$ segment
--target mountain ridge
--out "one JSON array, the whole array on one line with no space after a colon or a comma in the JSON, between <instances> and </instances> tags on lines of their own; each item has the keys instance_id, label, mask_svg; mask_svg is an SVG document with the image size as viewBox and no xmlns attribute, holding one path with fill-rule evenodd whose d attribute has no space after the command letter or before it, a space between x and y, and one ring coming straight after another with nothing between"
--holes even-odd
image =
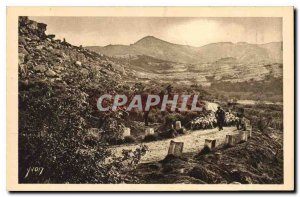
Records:
<instances>
[{"instance_id":1,"label":"mountain ridge","mask_svg":"<svg viewBox=\"0 0 300 197\"><path fill-rule=\"evenodd\" d=\"M190 63L194 64L201 63L213 62L219 59L231 57L236 59L243 63L250 62L282 63L282 42L273 42L261 44L253 44L245 42L239 42L235 43L231 42L220 42L212 43L199 47L172 43L152 36L146 36L129 45L109 45L100 47L96 46L87 46L86 48L98 53L110 56L118 57L119 56L127 56L146 55L163 60L172 61L183 63Z\"/></svg>"}]
</instances>

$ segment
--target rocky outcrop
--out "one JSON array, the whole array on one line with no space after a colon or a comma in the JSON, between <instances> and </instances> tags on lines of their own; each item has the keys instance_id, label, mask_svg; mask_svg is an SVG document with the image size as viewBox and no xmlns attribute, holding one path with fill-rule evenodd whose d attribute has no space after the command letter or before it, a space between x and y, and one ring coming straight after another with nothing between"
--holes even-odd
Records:
<instances>
[{"instance_id":1,"label":"rocky outcrop","mask_svg":"<svg viewBox=\"0 0 300 197\"><path fill-rule=\"evenodd\" d=\"M102 84L110 80L120 79L124 73L124 69L122 65L116 64L107 57L88 50L84 48L71 45L64 39L63 41L54 39L55 35L51 34L47 35L46 33L47 25L43 23L39 23L31 20L25 16L21 16L19 19L19 44L18 48L19 68L19 80L27 80L31 81L38 80L61 83L68 85L77 85L82 83L86 84L89 83ZM114 67L118 69L111 69Z\"/></svg>"}]
</instances>

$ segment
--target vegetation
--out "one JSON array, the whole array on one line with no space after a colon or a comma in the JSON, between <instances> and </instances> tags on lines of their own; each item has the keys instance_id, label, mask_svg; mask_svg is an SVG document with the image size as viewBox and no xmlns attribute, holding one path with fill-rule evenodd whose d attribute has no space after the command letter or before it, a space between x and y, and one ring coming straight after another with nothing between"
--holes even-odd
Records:
<instances>
[{"instance_id":1,"label":"vegetation","mask_svg":"<svg viewBox=\"0 0 300 197\"><path fill-rule=\"evenodd\" d=\"M131 143L149 142L188 134L185 128L190 129L191 120L201 117L206 117L210 112L205 109L201 112L161 111L154 106L147 115L142 111L134 111L126 112L121 108L117 111L100 112L97 108L97 100L101 94L123 94L132 95L139 94L143 95L154 94L167 95L182 94L191 94L200 95L198 106L204 106L203 100L213 100L216 96L223 101L232 98L232 94L236 94L237 98L258 98L262 100L279 101L282 96L282 80L267 77L266 82L255 81L234 83L230 82L214 82L209 90L199 85L176 85L164 84L154 80L148 84L135 80L125 84L123 79L130 78L118 64L122 64L122 59L111 58L94 53L80 47L73 46L65 41L54 40L45 34L45 26L30 20L26 17L20 17L19 24L19 154L19 183L140 183L144 181L148 183L161 183L182 180L195 183L219 183L237 181L244 183L280 183L282 179L282 157L280 147L283 143L270 140L275 131L281 132L283 128L283 106L259 104L246 106L229 106L225 109L234 111L239 107L245 107L245 115L251 122L258 136L248 144L252 146L240 146L233 149L233 153L226 148L220 149L225 156L224 162L218 163L213 151L203 150L198 158L190 157L193 161L191 166L189 159L169 157L159 164L155 163L151 168L166 174L160 174L156 171L152 174L142 177L135 173L136 168L143 167L139 163L148 150L144 144L133 150L124 149L120 155L113 154L111 149L112 145ZM137 68L141 62L144 67L152 66L153 71L160 67L169 68L173 62L162 61L144 55L128 62ZM145 121L157 132L154 134L145 136ZM44 168L41 174L30 173L31 168ZM192 168L184 169L185 176L174 179L186 165ZM124 128L130 128L131 136L122 137ZM175 121L181 121L183 128L175 130ZM261 164L263 170L267 172L267 176L259 175ZM237 159L242 153L246 158L240 162ZM236 177L231 174L237 167L239 172ZM233 169L226 164L238 163ZM270 154L272 148L279 154L274 155ZM263 140L264 144L257 144L257 140ZM267 171L269 167L274 167L274 171ZM253 159L259 163L251 163ZM240 170L239 166L246 166ZM208 169L206 172L202 166ZM267 151L262 150L267 147ZM278 166L273 165L277 162ZM152 171L148 169L147 173Z\"/></svg>"},{"instance_id":2,"label":"vegetation","mask_svg":"<svg viewBox=\"0 0 300 197\"><path fill-rule=\"evenodd\" d=\"M265 101L278 102L282 102L283 87L283 83L282 78L267 77L265 80L259 81L253 81L235 82L225 81L219 82L217 81L212 83L209 89L210 92L215 95L220 99L227 100L231 98L235 98L239 100L250 100Z\"/></svg>"}]
</instances>

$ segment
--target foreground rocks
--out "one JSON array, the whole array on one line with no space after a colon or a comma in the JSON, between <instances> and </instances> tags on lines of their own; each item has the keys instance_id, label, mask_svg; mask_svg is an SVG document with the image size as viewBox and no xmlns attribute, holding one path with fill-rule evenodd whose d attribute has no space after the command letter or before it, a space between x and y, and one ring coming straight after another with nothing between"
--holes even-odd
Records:
<instances>
[{"instance_id":1,"label":"foreground rocks","mask_svg":"<svg viewBox=\"0 0 300 197\"><path fill-rule=\"evenodd\" d=\"M184 183L190 183L197 184L201 183L212 184L279 184L283 183L283 160L282 141L278 141L276 138L265 135L259 132L255 132L252 138L251 138L246 142L238 144L234 147L222 146L218 147L215 151L205 153L197 156L195 153L187 153L180 157L167 157L160 162L156 162L141 164L136 171L143 179L145 183L175 183L183 179L185 180ZM278 133L275 135L283 135Z\"/></svg>"}]
</instances>

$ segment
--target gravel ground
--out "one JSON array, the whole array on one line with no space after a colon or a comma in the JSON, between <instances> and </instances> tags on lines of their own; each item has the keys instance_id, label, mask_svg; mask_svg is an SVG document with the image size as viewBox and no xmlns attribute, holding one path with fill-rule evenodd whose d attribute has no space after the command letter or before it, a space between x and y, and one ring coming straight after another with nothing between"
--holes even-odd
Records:
<instances>
[{"instance_id":1,"label":"gravel ground","mask_svg":"<svg viewBox=\"0 0 300 197\"><path fill-rule=\"evenodd\" d=\"M218 131L217 128L206 130L198 130L192 131L188 134L171 139L161 140L159 141L143 143L148 146L149 150L143 158L142 157L141 163L145 163L157 161L164 159L167 154L169 146L171 140L178 142L184 142L183 153L193 152L197 152L201 150L204 146L205 139L214 138L212 139L217 139L217 145L224 143L227 134L237 133L236 127L224 127L224 131ZM117 155L121 155L122 149L136 149L140 144L134 144L132 145L127 145L115 146L111 148L112 152Z\"/></svg>"}]
</instances>

